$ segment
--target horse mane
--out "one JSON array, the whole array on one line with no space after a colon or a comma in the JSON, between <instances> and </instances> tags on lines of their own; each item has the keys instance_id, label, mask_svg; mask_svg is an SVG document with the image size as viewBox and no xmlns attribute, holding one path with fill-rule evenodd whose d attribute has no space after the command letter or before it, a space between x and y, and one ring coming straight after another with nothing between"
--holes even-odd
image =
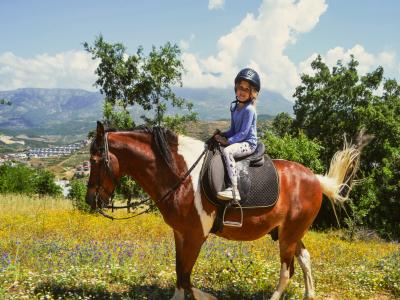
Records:
<instances>
[{"instance_id":1,"label":"horse mane","mask_svg":"<svg viewBox=\"0 0 400 300\"><path fill-rule=\"evenodd\" d=\"M112 132L143 132L151 134L153 139L154 144L156 149L159 153L162 158L171 169L172 171L176 173L176 167L174 166L170 146L171 144L176 145L178 144L178 138L176 134L169 129L159 126L150 127L145 125L139 125L137 127L125 130L120 130L113 128L109 128L105 129L105 133Z\"/></svg>"}]
</instances>

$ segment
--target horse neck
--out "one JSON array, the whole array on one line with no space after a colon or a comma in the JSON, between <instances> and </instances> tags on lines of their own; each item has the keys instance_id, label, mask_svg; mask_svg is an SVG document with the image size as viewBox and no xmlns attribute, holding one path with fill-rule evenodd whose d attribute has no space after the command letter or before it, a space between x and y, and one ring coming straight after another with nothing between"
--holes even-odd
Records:
<instances>
[{"instance_id":1,"label":"horse neck","mask_svg":"<svg viewBox=\"0 0 400 300\"><path fill-rule=\"evenodd\" d=\"M119 167L119 177L126 175L131 176L156 202L160 199L179 181L179 177L153 149L152 144L152 137L150 133L134 132L121 132L109 133L108 139L109 141L109 150L117 159Z\"/></svg>"}]
</instances>

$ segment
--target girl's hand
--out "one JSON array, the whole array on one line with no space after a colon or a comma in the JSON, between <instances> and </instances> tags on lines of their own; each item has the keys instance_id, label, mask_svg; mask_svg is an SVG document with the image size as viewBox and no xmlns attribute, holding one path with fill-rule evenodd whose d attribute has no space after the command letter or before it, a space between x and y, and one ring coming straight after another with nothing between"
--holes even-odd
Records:
<instances>
[{"instance_id":1,"label":"girl's hand","mask_svg":"<svg viewBox=\"0 0 400 300\"><path fill-rule=\"evenodd\" d=\"M226 138L221 136L221 135L218 134L214 136L214 139L222 145L226 146L227 145L228 145L227 139Z\"/></svg>"},{"instance_id":2,"label":"girl's hand","mask_svg":"<svg viewBox=\"0 0 400 300\"><path fill-rule=\"evenodd\" d=\"M215 129L214 134L213 132L214 137L216 135L220 135L221 133L222 132L218 129Z\"/></svg>"}]
</instances>

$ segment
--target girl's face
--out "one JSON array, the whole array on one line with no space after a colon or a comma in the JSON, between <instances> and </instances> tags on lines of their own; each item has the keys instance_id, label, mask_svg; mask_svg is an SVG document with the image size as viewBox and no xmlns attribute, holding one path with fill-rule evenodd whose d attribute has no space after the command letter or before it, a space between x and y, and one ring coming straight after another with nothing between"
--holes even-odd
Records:
<instances>
[{"instance_id":1,"label":"girl's face","mask_svg":"<svg viewBox=\"0 0 400 300\"><path fill-rule=\"evenodd\" d=\"M243 102L247 101L250 97L251 89L250 84L246 81L240 81L240 82L236 88L236 95L237 99L241 102Z\"/></svg>"}]
</instances>

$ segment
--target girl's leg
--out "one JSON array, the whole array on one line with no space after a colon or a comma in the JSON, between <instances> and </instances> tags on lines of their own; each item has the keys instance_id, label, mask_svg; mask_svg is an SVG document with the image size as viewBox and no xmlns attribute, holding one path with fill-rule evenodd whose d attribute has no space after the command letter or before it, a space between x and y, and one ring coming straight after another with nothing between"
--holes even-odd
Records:
<instances>
[{"instance_id":1,"label":"girl's leg","mask_svg":"<svg viewBox=\"0 0 400 300\"><path fill-rule=\"evenodd\" d=\"M237 174L235 158L238 158L249 155L254 151L246 141L241 143L236 143L228 146L223 149L223 154L226 164L228 175L231 181L232 185L232 189L237 190L238 183L237 182ZM225 190L225 191L218 193L221 199L225 198L232 199L232 190L230 189ZM238 191L236 195L239 200L240 198Z\"/></svg>"}]
</instances>

